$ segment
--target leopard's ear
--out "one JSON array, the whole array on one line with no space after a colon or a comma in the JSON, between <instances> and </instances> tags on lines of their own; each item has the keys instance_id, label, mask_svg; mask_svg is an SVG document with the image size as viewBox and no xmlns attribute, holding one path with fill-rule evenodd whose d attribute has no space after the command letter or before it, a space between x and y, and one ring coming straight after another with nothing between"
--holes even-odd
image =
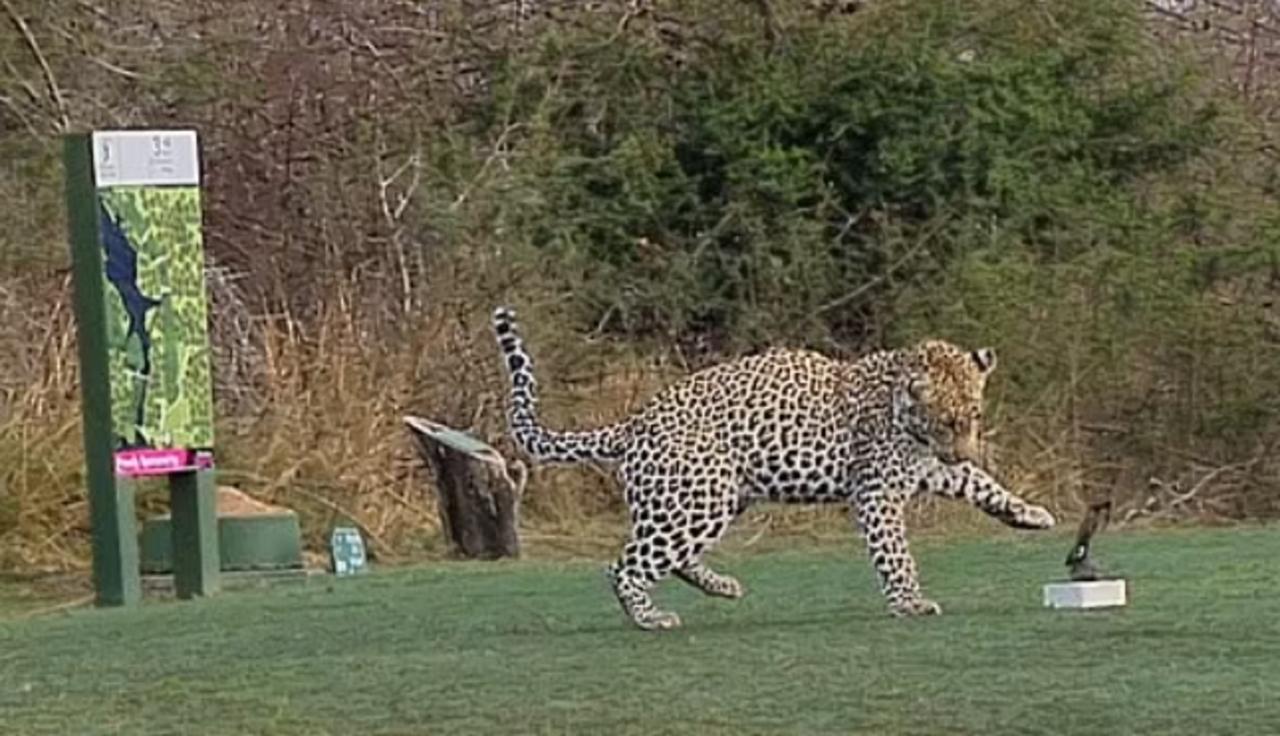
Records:
<instances>
[{"instance_id":1,"label":"leopard's ear","mask_svg":"<svg viewBox=\"0 0 1280 736\"><path fill-rule=\"evenodd\" d=\"M993 348L985 347L972 351L970 355L972 359L982 373L986 374L992 372L995 368L997 364L996 354Z\"/></svg>"}]
</instances>

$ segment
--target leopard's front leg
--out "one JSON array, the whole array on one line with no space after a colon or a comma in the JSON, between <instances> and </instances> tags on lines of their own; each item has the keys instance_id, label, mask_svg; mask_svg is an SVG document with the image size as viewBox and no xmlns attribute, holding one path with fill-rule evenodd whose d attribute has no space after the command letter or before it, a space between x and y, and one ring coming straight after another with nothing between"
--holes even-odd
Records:
<instances>
[{"instance_id":1,"label":"leopard's front leg","mask_svg":"<svg viewBox=\"0 0 1280 736\"><path fill-rule=\"evenodd\" d=\"M853 509L857 522L865 537L867 548L892 614L896 616L934 615L941 613L941 608L937 603L922 596L915 562L909 551L905 530L902 498L888 496L882 489L868 489L864 487L853 498Z\"/></svg>"},{"instance_id":2,"label":"leopard's front leg","mask_svg":"<svg viewBox=\"0 0 1280 736\"><path fill-rule=\"evenodd\" d=\"M933 458L919 464L916 469L916 486L918 490L956 499L962 499L1009 526L1022 529L1050 529L1057 523L1052 515L1046 508L1031 503L1010 492L982 468L968 461L948 465Z\"/></svg>"}]
</instances>

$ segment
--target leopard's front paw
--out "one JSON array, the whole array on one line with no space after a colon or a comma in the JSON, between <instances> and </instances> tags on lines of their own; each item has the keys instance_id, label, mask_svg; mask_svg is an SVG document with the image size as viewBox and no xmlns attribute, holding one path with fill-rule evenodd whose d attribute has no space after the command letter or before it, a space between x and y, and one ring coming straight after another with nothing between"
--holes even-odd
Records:
<instances>
[{"instance_id":1,"label":"leopard's front paw","mask_svg":"<svg viewBox=\"0 0 1280 736\"><path fill-rule=\"evenodd\" d=\"M1054 516L1046 509L1040 506L1027 505L1012 516L1009 523L1013 528L1043 530L1052 528L1056 522Z\"/></svg>"},{"instance_id":2,"label":"leopard's front paw","mask_svg":"<svg viewBox=\"0 0 1280 736\"><path fill-rule=\"evenodd\" d=\"M914 596L890 603L890 614L896 617L929 616L942 614L942 610L940 605L934 601L920 596Z\"/></svg>"}]
</instances>

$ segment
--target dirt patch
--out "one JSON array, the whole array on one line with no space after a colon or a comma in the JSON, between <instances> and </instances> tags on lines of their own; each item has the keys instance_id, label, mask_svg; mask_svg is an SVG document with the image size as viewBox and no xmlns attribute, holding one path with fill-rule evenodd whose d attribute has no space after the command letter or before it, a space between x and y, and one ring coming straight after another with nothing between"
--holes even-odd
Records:
<instances>
[{"instance_id":1,"label":"dirt patch","mask_svg":"<svg viewBox=\"0 0 1280 736\"><path fill-rule=\"evenodd\" d=\"M220 485L217 489L217 515L222 516L239 516L268 515L286 513L292 510L255 499L247 494L233 487Z\"/></svg>"}]
</instances>

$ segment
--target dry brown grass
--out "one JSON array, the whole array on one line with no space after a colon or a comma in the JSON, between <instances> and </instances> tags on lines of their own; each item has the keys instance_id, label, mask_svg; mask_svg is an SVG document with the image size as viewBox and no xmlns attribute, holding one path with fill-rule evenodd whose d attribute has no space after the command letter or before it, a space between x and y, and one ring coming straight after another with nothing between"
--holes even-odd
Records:
<instances>
[{"instance_id":1,"label":"dry brown grass","mask_svg":"<svg viewBox=\"0 0 1280 736\"><path fill-rule=\"evenodd\" d=\"M255 383L252 402L220 380L217 455L220 482L300 512L307 546L321 550L329 528L342 520L360 526L380 560L392 561L445 555L430 480L401 422L404 413L419 413L470 431L511 453L502 412L504 393L486 322L493 301L440 299L436 306L393 318L359 313L358 283L337 284L333 298L309 326L284 314L256 321L253 332L262 358L253 375L238 371L237 378ZM73 570L88 565L88 512L84 486L78 367L68 279L59 276L6 284L0 292L8 313L24 317L6 322L0 341L5 346L0 404L0 568L30 570ZM621 418L684 370L669 353L641 356L625 346L560 334L535 308L526 315L543 379L546 420L558 426L591 426ZM597 469L539 468L534 473L524 509L526 549L534 556L593 554L617 546L626 518L612 478ZM776 508L748 517L734 535L741 545L778 533L814 538L847 533L849 523L839 509ZM162 483L150 482L139 489L139 516L161 512L168 503ZM965 516L946 505L924 505L916 514L918 524L935 527Z\"/></svg>"},{"instance_id":2,"label":"dry brown grass","mask_svg":"<svg viewBox=\"0 0 1280 736\"><path fill-rule=\"evenodd\" d=\"M0 285L0 312L7 316L0 323L0 430L0 567L49 568L82 556L75 548L87 527L87 503L79 490L83 483L76 348L67 279L56 275L40 279L11 280Z\"/></svg>"},{"instance_id":3,"label":"dry brown grass","mask_svg":"<svg viewBox=\"0 0 1280 736\"><path fill-rule=\"evenodd\" d=\"M333 283L330 299L305 321L283 314L254 317L239 306L214 312L215 363L226 365L228 340L254 355L218 379L218 459L221 482L300 512L307 546L320 551L330 528L341 521L358 525L383 563L445 556L431 483L400 418L407 413L424 415L474 434L510 453L502 410L505 392L488 329L488 313L508 290L533 296L519 303L542 377L544 418L555 427L588 427L619 419L687 369L676 353L581 336L559 328L556 296L542 294L520 276L517 285L486 272L444 264L433 298L407 312L384 313L367 285L353 279ZM88 566L88 516L82 465L78 372L68 278L54 272L42 278L12 279L0 286L0 305L10 318L0 328L0 569L78 570ZM1176 459L1177 475L1137 478L1145 466L1123 439L1111 442L1071 412L1107 399L1088 395L1097 387L1055 381L1031 406L999 407L993 416L989 463L1010 486L1070 517L1099 493L1120 487L1118 521L1239 518L1260 509L1247 495L1275 486L1278 469L1264 452L1255 463L1215 463L1214 448L1202 448L1207 458ZM612 478L597 468L537 468L529 484L521 530L530 556L608 556L624 534L625 512ZM765 546L848 536L847 515L839 508L765 507L745 517L729 537L729 546ZM911 526L925 532L982 532L993 523L961 504L929 500L912 509ZM139 515L161 512L168 502L162 484L150 483L140 493ZM229 334L220 320L233 320L241 328ZM214 293L214 302L226 306L227 294Z\"/></svg>"},{"instance_id":4,"label":"dry brown grass","mask_svg":"<svg viewBox=\"0 0 1280 736\"><path fill-rule=\"evenodd\" d=\"M362 314L361 285L348 280L333 287L334 298L305 323L286 314L254 319L250 339L260 358L250 369L237 365L235 386L219 379L217 453L220 481L301 513L307 546L321 548L328 530L341 519L354 523L366 533L374 553L385 561L444 554L430 483L400 418L407 413L427 414L504 447L501 389L486 321L491 304L444 298L411 314ZM88 565L88 509L84 488L78 366L69 279L56 274L43 279L9 280L0 289L5 314L0 347L0 568L28 570L76 570ZM541 342L548 372L567 369L568 381L549 381L548 412L551 421L587 425L617 417L659 384L659 373L615 350L557 349L555 338ZM622 509L606 477L588 472L550 469L537 471L526 510L531 550L552 553L580 550L609 535L607 516ZM168 502L162 484L143 483L139 496L139 516L160 512ZM235 316L214 312L215 363L228 361L218 320ZM252 384L252 398L245 398L244 383ZM538 338L551 338L546 330L537 329Z\"/></svg>"}]
</instances>

